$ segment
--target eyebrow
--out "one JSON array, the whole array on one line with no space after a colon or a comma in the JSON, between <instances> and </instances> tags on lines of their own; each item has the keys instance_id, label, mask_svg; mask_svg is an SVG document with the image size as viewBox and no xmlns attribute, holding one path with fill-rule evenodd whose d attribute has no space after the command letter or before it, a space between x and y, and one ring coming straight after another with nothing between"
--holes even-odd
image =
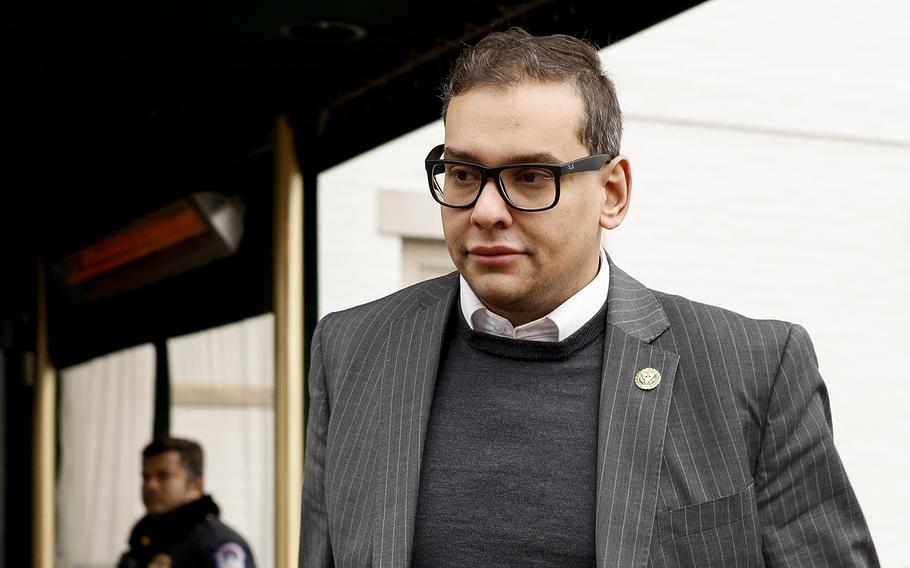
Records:
<instances>
[{"instance_id":1,"label":"eyebrow","mask_svg":"<svg viewBox=\"0 0 910 568\"><path fill-rule=\"evenodd\" d=\"M506 165L528 163L535 163L558 164L564 163L550 152L536 152L538 153L520 154L515 154L508 156L507 161L501 165ZM444 152L445 159L463 160L485 165L480 159L470 152L459 150L455 148L445 147Z\"/></svg>"}]
</instances>

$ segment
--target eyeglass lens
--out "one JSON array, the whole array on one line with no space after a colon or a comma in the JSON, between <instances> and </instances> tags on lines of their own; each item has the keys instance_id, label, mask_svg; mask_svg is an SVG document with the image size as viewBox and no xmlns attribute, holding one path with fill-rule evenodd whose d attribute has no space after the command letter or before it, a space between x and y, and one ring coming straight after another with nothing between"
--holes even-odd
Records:
<instances>
[{"instance_id":1,"label":"eyeglass lens","mask_svg":"<svg viewBox=\"0 0 910 568\"><path fill-rule=\"evenodd\" d=\"M516 206L530 209L550 207L556 198L556 180L551 170L522 166L504 169L500 175L501 183L509 200ZM472 203L481 189L482 172L473 166L462 164L437 164L433 169L434 189L439 199L447 205L462 206Z\"/></svg>"}]
</instances>

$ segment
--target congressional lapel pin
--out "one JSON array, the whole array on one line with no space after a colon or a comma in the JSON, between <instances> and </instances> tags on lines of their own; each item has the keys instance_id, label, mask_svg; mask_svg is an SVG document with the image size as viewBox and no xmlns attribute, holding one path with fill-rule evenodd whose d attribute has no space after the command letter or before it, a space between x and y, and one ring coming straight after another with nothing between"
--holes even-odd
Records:
<instances>
[{"instance_id":1,"label":"congressional lapel pin","mask_svg":"<svg viewBox=\"0 0 910 568\"><path fill-rule=\"evenodd\" d=\"M636 373L634 380L636 386L643 390L651 390L658 386L661 380L661 375L656 369L650 368L643 368Z\"/></svg>"}]
</instances>

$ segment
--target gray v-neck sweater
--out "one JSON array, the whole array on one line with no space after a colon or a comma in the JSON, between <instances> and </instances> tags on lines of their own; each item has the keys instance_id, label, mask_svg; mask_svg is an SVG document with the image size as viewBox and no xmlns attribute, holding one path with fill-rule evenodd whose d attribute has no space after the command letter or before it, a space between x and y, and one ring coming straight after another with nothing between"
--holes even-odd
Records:
<instances>
[{"instance_id":1,"label":"gray v-neck sweater","mask_svg":"<svg viewBox=\"0 0 910 568\"><path fill-rule=\"evenodd\" d=\"M479 566L516 567L540 566L565 567L594 566L598 405L602 372L606 307L569 338L555 344L503 338L470 330L456 304L447 331L429 419L421 471L412 558L414 568L435 568Z\"/></svg>"}]
</instances>

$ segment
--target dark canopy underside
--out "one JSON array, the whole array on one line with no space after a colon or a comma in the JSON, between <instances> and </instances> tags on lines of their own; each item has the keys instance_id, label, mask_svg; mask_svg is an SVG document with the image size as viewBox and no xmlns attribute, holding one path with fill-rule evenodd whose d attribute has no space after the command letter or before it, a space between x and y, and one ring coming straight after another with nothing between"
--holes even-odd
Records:
<instances>
[{"instance_id":1,"label":"dark canopy underside","mask_svg":"<svg viewBox=\"0 0 910 568\"><path fill-rule=\"evenodd\" d=\"M22 2L6 8L2 23L6 101L2 108L6 153L0 219L0 251L4 274L0 288L0 318L28 331L32 304L34 259L40 254L52 258L94 240L134 218L193 191L208 190L239 194L247 203L246 236L236 256L126 295L87 306L72 306L62 295L52 296L52 348L59 365L128 345L208 327L271 309L271 251L272 139L275 115L290 114L297 138L298 152L311 183L316 173L436 119L440 110L436 88L461 46L473 43L491 29L520 25L534 33L566 33L585 37L603 48L699 2L621 3L564 0L492 3L475 0L442 3L353 1L261 2L242 1L129 3L97 0L90 2Z\"/></svg>"}]
</instances>

